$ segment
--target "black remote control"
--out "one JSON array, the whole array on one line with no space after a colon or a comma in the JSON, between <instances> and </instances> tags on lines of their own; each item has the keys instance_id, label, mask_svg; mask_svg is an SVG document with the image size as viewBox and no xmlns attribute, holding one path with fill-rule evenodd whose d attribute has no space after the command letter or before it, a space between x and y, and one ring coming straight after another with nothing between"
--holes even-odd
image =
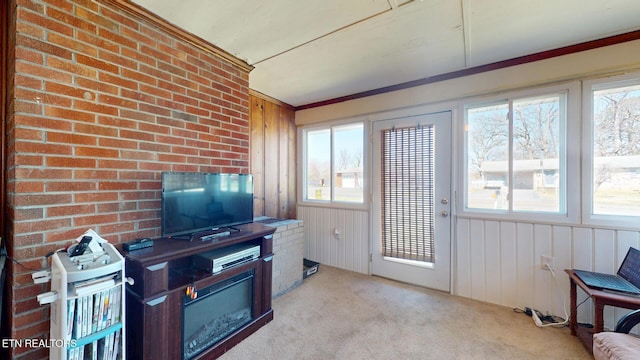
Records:
<instances>
[{"instance_id":1,"label":"black remote control","mask_svg":"<svg viewBox=\"0 0 640 360\"><path fill-rule=\"evenodd\" d=\"M150 247L153 247L153 242L154 241L149 238L141 238L125 243L123 243L123 249L126 251L132 251Z\"/></svg>"}]
</instances>

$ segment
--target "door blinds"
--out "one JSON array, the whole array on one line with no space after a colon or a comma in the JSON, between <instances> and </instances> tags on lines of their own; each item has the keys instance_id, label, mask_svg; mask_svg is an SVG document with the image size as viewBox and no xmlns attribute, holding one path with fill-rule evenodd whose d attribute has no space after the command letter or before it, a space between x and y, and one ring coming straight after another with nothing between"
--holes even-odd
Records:
<instances>
[{"instance_id":1,"label":"door blinds","mask_svg":"<svg viewBox=\"0 0 640 360\"><path fill-rule=\"evenodd\" d=\"M419 126L409 128L384 130L382 136L382 218L382 255L388 257L434 263L434 131L433 126Z\"/></svg>"}]
</instances>

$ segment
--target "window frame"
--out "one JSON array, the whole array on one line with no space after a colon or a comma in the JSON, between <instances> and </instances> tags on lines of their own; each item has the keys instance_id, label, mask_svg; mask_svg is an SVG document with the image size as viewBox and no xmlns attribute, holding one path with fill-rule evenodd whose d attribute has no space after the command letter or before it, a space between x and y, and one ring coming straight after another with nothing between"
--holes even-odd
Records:
<instances>
[{"instance_id":1,"label":"window frame","mask_svg":"<svg viewBox=\"0 0 640 360\"><path fill-rule=\"evenodd\" d=\"M370 198L369 193L369 167L368 162L369 140L369 122L363 117L358 117L337 121L327 122L306 126L302 126L298 128L298 139L302 139L298 143L298 153L301 154L300 173L298 191L299 204L306 206L312 206L361 210L367 210ZM363 128L362 171L362 190L363 202L350 202L334 200L335 192L335 170L334 135L334 128L345 127L360 124ZM308 199L307 188L308 154L307 147L308 143L307 134L314 131L321 131L328 130L330 134L330 154L331 198L327 200Z\"/></svg>"},{"instance_id":2,"label":"window frame","mask_svg":"<svg viewBox=\"0 0 640 360\"><path fill-rule=\"evenodd\" d=\"M585 80L583 84L582 110L583 114L582 129L583 136L582 147L582 197L583 201L582 208L582 223L586 225L611 227L611 226L635 229L640 228L640 216L607 214L593 214L593 187L594 133L593 92L602 90L618 88L633 85L640 85L640 71L628 74Z\"/></svg>"},{"instance_id":3,"label":"window frame","mask_svg":"<svg viewBox=\"0 0 640 360\"><path fill-rule=\"evenodd\" d=\"M460 181L457 187L457 215L463 218L482 218L492 220L509 220L527 222L538 222L568 224L576 224L580 219L580 183L572 184L570 179L579 179L580 163L580 109L581 91L580 82L574 81L568 83L509 91L503 93L469 98L459 102L458 107L459 123L457 140L458 144L457 148L459 152L457 169ZM564 170L558 169L563 177L563 182L559 187L565 191L560 197L560 212L515 211L511 209L479 209L467 207L468 185L468 163L467 134L466 130L467 122L467 110L473 107L488 106L492 104L507 103L512 112L512 102L532 98L550 96L561 93L565 95L566 120L563 129L561 124L560 135L561 141L559 150L560 158L560 163L564 165ZM513 188L513 156L510 149L509 154L509 189ZM513 129L509 128L509 148L513 147Z\"/></svg>"}]
</instances>

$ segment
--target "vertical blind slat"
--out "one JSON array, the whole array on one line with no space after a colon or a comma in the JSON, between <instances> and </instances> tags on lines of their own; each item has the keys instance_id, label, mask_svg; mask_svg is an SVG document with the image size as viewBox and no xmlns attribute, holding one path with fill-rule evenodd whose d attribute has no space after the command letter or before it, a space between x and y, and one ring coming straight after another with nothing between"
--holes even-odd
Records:
<instances>
[{"instance_id":1,"label":"vertical blind slat","mask_svg":"<svg viewBox=\"0 0 640 360\"><path fill-rule=\"evenodd\" d=\"M382 251L384 256L427 262L434 262L434 135L432 126L420 126L416 127L384 130L382 134L382 164L381 168L382 190Z\"/></svg>"}]
</instances>

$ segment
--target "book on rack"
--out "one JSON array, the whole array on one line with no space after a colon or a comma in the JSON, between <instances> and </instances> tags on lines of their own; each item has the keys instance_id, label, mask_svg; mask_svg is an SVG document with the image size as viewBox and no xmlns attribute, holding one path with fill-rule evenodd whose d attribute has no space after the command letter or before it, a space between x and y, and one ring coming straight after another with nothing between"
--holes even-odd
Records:
<instances>
[{"instance_id":1,"label":"book on rack","mask_svg":"<svg viewBox=\"0 0 640 360\"><path fill-rule=\"evenodd\" d=\"M118 323L121 321L120 316L121 318L122 299L122 287L118 286L120 287L115 288L114 309L114 315L113 324Z\"/></svg>"},{"instance_id":2,"label":"book on rack","mask_svg":"<svg viewBox=\"0 0 640 360\"><path fill-rule=\"evenodd\" d=\"M89 327L88 324L90 324L90 319L89 300L89 296L85 296L84 298L83 307L83 313L84 311L83 318L83 336L87 336L89 335L88 331Z\"/></svg>"},{"instance_id":3,"label":"book on rack","mask_svg":"<svg viewBox=\"0 0 640 360\"><path fill-rule=\"evenodd\" d=\"M101 327L103 329L107 328L109 325L107 321L108 317L108 313L111 301L109 294L109 291L103 291L104 295L103 305L104 309L102 312Z\"/></svg>"},{"instance_id":4,"label":"book on rack","mask_svg":"<svg viewBox=\"0 0 640 360\"><path fill-rule=\"evenodd\" d=\"M111 324L115 324L119 321L116 320L117 316L117 309L119 301L118 292L118 288L114 288L112 300L112 309L111 320Z\"/></svg>"},{"instance_id":5,"label":"book on rack","mask_svg":"<svg viewBox=\"0 0 640 360\"><path fill-rule=\"evenodd\" d=\"M109 302L107 311L106 322L106 327L108 327L112 325L113 324L112 320L113 314L114 298L115 300L114 292L115 290L116 289L112 288L108 290L109 296Z\"/></svg>"},{"instance_id":6,"label":"book on rack","mask_svg":"<svg viewBox=\"0 0 640 360\"><path fill-rule=\"evenodd\" d=\"M114 332L110 334L110 343L109 354L108 359L114 359L113 356L114 353L115 339L116 332Z\"/></svg>"},{"instance_id":7,"label":"book on rack","mask_svg":"<svg viewBox=\"0 0 640 360\"><path fill-rule=\"evenodd\" d=\"M87 308L87 313L85 319L85 336L89 335L92 333L92 329L93 307L93 295L87 295L86 298L87 305L86 310Z\"/></svg>"},{"instance_id":8,"label":"book on rack","mask_svg":"<svg viewBox=\"0 0 640 360\"><path fill-rule=\"evenodd\" d=\"M76 302L75 319L75 323L73 329L73 338L76 339L80 339L82 336L82 325L83 317L82 310L83 304L82 306L83 300L85 298L77 298Z\"/></svg>"},{"instance_id":9,"label":"book on rack","mask_svg":"<svg viewBox=\"0 0 640 360\"><path fill-rule=\"evenodd\" d=\"M79 360L79 349L80 348L76 347L69 350L69 359L74 360Z\"/></svg>"},{"instance_id":10,"label":"book on rack","mask_svg":"<svg viewBox=\"0 0 640 360\"><path fill-rule=\"evenodd\" d=\"M104 277L96 278L85 281L73 283L73 287L75 292L77 296L83 296L107 289L115 285L115 280L113 275L109 275Z\"/></svg>"},{"instance_id":11,"label":"book on rack","mask_svg":"<svg viewBox=\"0 0 640 360\"><path fill-rule=\"evenodd\" d=\"M92 323L92 333L94 333L98 331L98 320L100 305L100 293L97 293L93 294L93 302Z\"/></svg>"},{"instance_id":12,"label":"book on rack","mask_svg":"<svg viewBox=\"0 0 640 360\"><path fill-rule=\"evenodd\" d=\"M102 318L103 320L104 307L105 299L105 295L104 291L100 293L100 300L98 317L97 322L97 327L98 331L102 330L104 328Z\"/></svg>"},{"instance_id":13,"label":"book on rack","mask_svg":"<svg viewBox=\"0 0 640 360\"><path fill-rule=\"evenodd\" d=\"M104 354L106 342L106 337L102 338L97 341L97 358L100 360L104 360Z\"/></svg>"},{"instance_id":14,"label":"book on rack","mask_svg":"<svg viewBox=\"0 0 640 360\"><path fill-rule=\"evenodd\" d=\"M66 340L70 340L73 334L75 315L76 300L74 297L73 299L69 299L67 302L67 327Z\"/></svg>"},{"instance_id":15,"label":"book on rack","mask_svg":"<svg viewBox=\"0 0 640 360\"><path fill-rule=\"evenodd\" d=\"M117 360L118 358L120 342L121 330L118 330L115 334L115 338L113 348L113 353L112 360Z\"/></svg>"},{"instance_id":16,"label":"book on rack","mask_svg":"<svg viewBox=\"0 0 640 360\"><path fill-rule=\"evenodd\" d=\"M99 339L89 343L85 345L84 355L84 359L87 360L98 360L98 343Z\"/></svg>"},{"instance_id":17,"label":"book on rack","mask_svg":"<svg viewBox=\"0 0 640 360\"><path fill-rule=\"evenodd\" d=\"M106 360L109 359L109 353L111 345L111 335L114 333L112 333L104 337L104 346L102 359Z\"/></svg>"},{"instance_id":18,"label":"book on rack","mask_svg":"<svg viewBox=\"0 0 640 360\"><path fill-rule=\"evenodd\" d=\"M79 339L105 329L122 321L122 315L120 312L122 309L122 289L119 285L114 287L97 292L92 294L67 300L67 333L64 335L69 339Z\"/></svg>"}]
</instances>

